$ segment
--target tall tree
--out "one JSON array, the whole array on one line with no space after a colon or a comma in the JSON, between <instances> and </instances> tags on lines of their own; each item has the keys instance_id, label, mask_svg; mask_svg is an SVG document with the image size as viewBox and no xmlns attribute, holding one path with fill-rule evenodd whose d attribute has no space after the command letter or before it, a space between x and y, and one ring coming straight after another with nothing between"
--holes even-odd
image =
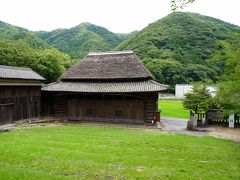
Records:
<instances>
[{"instance_id":1,"label":"tall tree","mask_svg":"<svg viewBox=\"0 0 240 180\"><path fill-rule=\"evenodd\" d=\"M235 46L235 45L225 42L223 42L224 46L226 50L226 54L227 58L225 71L221 81L218 85L218 91L217 95L219 98L220 102L223 106L227 114L239 114L240 112L240 48Z\"/></svg>"},{"instance_id":2,"label":"tall tree","mask_svg":"<svg viewBox=\"0 0 240 180\"><path fill-rule=\"evenodd\" d=\"M209 90L208 90L206 85L201 83L195 83L193 86L192 91L186 94L185 97L183 104L185 108L186 108L192 111L193 113L206 112L207 108L208 110L210 100L211 98L211 94Z\"/></svg>"},{"instance_id":3,"label":"tall tree","mask_svg":"<svg viewBox=\"0 0 240 180\"><path fill-rule=\"evenodd\" d=\"M3 40L0 39L0 65L16 66L21 67L27 67L31 68L37 72L41 75L46 78L48 84L50 82L56 81L59 76L64 72L65 68L69 67L71 62L69 56L55 49L40 49L32 48L26 43L17 41Z\"/></svg>"}]
</instances>

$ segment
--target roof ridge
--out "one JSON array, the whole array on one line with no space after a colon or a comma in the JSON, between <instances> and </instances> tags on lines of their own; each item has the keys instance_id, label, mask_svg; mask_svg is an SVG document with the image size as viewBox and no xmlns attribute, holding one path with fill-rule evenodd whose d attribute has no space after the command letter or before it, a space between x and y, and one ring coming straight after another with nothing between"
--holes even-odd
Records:
<instances>
[{"instance_id":1,"label":"roof ridge","mask_svg":"<svg viewBox=\"0 0 240 180\"><path fill-rule=\"evenodd\" d=\"M162 84L153 80L150 80L152 83L163 86L168 87L170 86L168 85Z\"/></svg>"},{"instance_id":2,"label":"roof ridge","mask_svg":"<svg viewBox=\"0 0 240 180\"><path fill-rule=\"evenodd\" d=\"M133 50L127 50L125 51L113 51L99 52L89 52L87 56L100 55L107 55L122 54L132 54L133 52Z\"/></svg>"},{"instance_id":3,"label":"roof ridge","mask_svg":"<svg viewBox=\"0 0 240 180\"><path fill-rule=\"evenodd\" d=\"M0 65L0 68L7 69L21 70L25 70L32 71L32 69L31 68L17 67L12 66Z\"/></svg>"},{"instance_id":4,"label":"roof ridge","mask_svg":"<svg viewBox=\"0 0 240 180\"><path fill-rule=\"evenodd\" d=\"M48 84L44 84L42 87L44 88L48 86L56 84L60 82L61 81L56 81Z\"/></svg>"}]
</instances>

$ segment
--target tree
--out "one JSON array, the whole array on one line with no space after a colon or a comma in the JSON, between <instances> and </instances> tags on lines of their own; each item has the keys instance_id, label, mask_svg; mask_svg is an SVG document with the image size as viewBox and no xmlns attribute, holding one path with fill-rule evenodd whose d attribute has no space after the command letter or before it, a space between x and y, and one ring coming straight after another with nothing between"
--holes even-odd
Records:
<instances>
[{"instance_id":1,"label":"tree","mask_svg":"<svg viewBox=\"0 0 240 180\"><path fill-rule=\"evenodd\" d=\"M224 47L226 50L226 57L227 55L226 66L225 71L223 76L221 82L218 83L218 90L217 95L219 99L220 104L222 105L224 110L226 114L239 114L240 112L240 48L235 45L228 43L224 42Z\"/></svg>"},{"instance_id":2,"label":"tree","mask_svg":"<svg viewBox=\"0 0 240 180\"><path fill-rule=\"evenodd\" d=\"M35 64L31 66L33 70L34 70L39 73L48 80L46 81L48 82L52 82L56 81L65 70L65 68L70 66L69 56L53 49L45 49L47 50L43 50L36 55L36 59Z\"/></svg>"},{"instance_id":3,"label":"tree","mask_svg":"<svg viewBox=\"0 0 240 180\"><path fill-rule=\"evenodd\" d=\"M178 9L183 9L187 4L192 3L196 0L171 0L171 7L173 11L174 11Z\"/></svg>"},{"instance_id":4,"label":"tree","mask_svg":"<svg viewBox=\"0 0 240 180\"><path fill-rule=\"evenodd\" d=\"M170 86L169 90L173 92L174 92L175 85L178 83L187 83L186 80L186 78L184 72L184 66L179 62L172 59L168 59L164 60L160 59L145 59L143 62L152 74L153 75L155 80L161 83L165 84L170 85Z\"/></svg>"},{"instance_id":5,"label":"tree","mask_svg":"<svg viewBox=\"0 0 240 180\"><path fill-rule=\"evenodd\" d=\"M31 68L35 71L41 75L46 78L46 83L52 82L57 80L57 79L65 70L65 69L69 67L71 62L69 56L55 49L41 49L31 48L28 44L24 42L7 40L1 40L0 38L0 64L3 65L23 67L27 67Z\"/></svg>"},{"instance_id":6,"label":"tree","mask_svg":"<svg viewBox=\"0 0 240 180\"><path fill-rule=\"evenodd\" d=\"M183 106L193 112L193 113L206 112L207 108L208 109L211 98L212 97L206 85L204 84L199 83L195 83L193 86L192 91L186 94L185 97L183 104Z\"/></svg>"},{"instance_id":7,"label":"tree","mask_svg":"<svg viewBox=\"0 0 240 180\"><path fill-rule=\"evenodd\" d=\"M207 67L203 65L199 64L188 64L185 68L186 74L185 74L189 81L192 82L206 81L206 80L210 79L214 81L216 81L216 80L219 75L214 69L214 66L213 68Z\"/></svg>"}]
</instances>

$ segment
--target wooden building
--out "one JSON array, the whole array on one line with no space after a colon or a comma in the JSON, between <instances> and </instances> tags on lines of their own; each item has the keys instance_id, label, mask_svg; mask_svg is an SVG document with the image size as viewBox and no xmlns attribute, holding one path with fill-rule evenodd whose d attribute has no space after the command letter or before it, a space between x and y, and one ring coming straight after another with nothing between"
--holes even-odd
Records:
<instances>
[{"instance_id":1,"label":"wooden building","mask_svg":"<svg viewBox=\"0 0 240 180\"><path fill-rule=\"evenodd\" d=\"M125 52L90 53L82 60L77 63L73 66L61 76L59 81L48 85L42 88L42 94L43 100L42 107L44 115L53 115L65 117L68 120L95 121L115 122L134 123L138 123L152 125L155 117L155 113L157 109L158 93L167 89L167 86L153 81L150 73L144 66L136 55L131 51Z\"/></svg>"},{"instance_id":2,"label":"wooden building","mask_svg":"<svg viewBox=\"0 0 240 180\"><path fill-rule=\"evenodd\" d=\"M32 119L39 116L40 112L41 92L41 80L45 79L30 69L28 68L23 68L7 66L0 66L0 125L8 124L13 123L18 120Z\"/></svg>"}]
</instances>

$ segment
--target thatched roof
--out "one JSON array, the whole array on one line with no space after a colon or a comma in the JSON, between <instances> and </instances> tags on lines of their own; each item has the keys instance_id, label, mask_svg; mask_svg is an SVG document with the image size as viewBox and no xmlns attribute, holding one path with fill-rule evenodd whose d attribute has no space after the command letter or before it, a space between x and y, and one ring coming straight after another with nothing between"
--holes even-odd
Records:
<instances>
[{"instance_id":1,"label":"thatched roof","mask_svg":"<svg viewBox=\"0 0 240 180\"><path fill-rule=\"evenodd\" d=\"M44 78L32 70L33 69L28 68L14 67L10 66L6 66L0 65L0 79L16 79L33 80L45 80Z\"/></svg>"},{"instance_id":2,"label":"thatched roof","mask_svg":"<svg viewBox=\"0 0 240 180\"><path fill-rule=\"evenodd\" d=\"M167 89L167 85L160 84L151 80L143 80L145 81L124 82L66 82L62 81L49 84L43 87L42 86L42 91L63 92L69 92L90 93L124 93L145 92L159 92Z\"/></svg>"},{"instance_id":3,"label":"thatched roof","mask_svg":"<svg viewBox=\"0 0 240 180\"><path fill-rule=\"evenodd\" d=\"M148 70L144 66L141 62L137 55L135 55L131 50L126 52L117 52L95 53L90 53L83 59L77 63L68 70L62 75L60 79L63 80L98 80L96 81L103 80L143 80L143 79L147 80L152 79L152 76Z\"/></svg>"}]
</instances>

